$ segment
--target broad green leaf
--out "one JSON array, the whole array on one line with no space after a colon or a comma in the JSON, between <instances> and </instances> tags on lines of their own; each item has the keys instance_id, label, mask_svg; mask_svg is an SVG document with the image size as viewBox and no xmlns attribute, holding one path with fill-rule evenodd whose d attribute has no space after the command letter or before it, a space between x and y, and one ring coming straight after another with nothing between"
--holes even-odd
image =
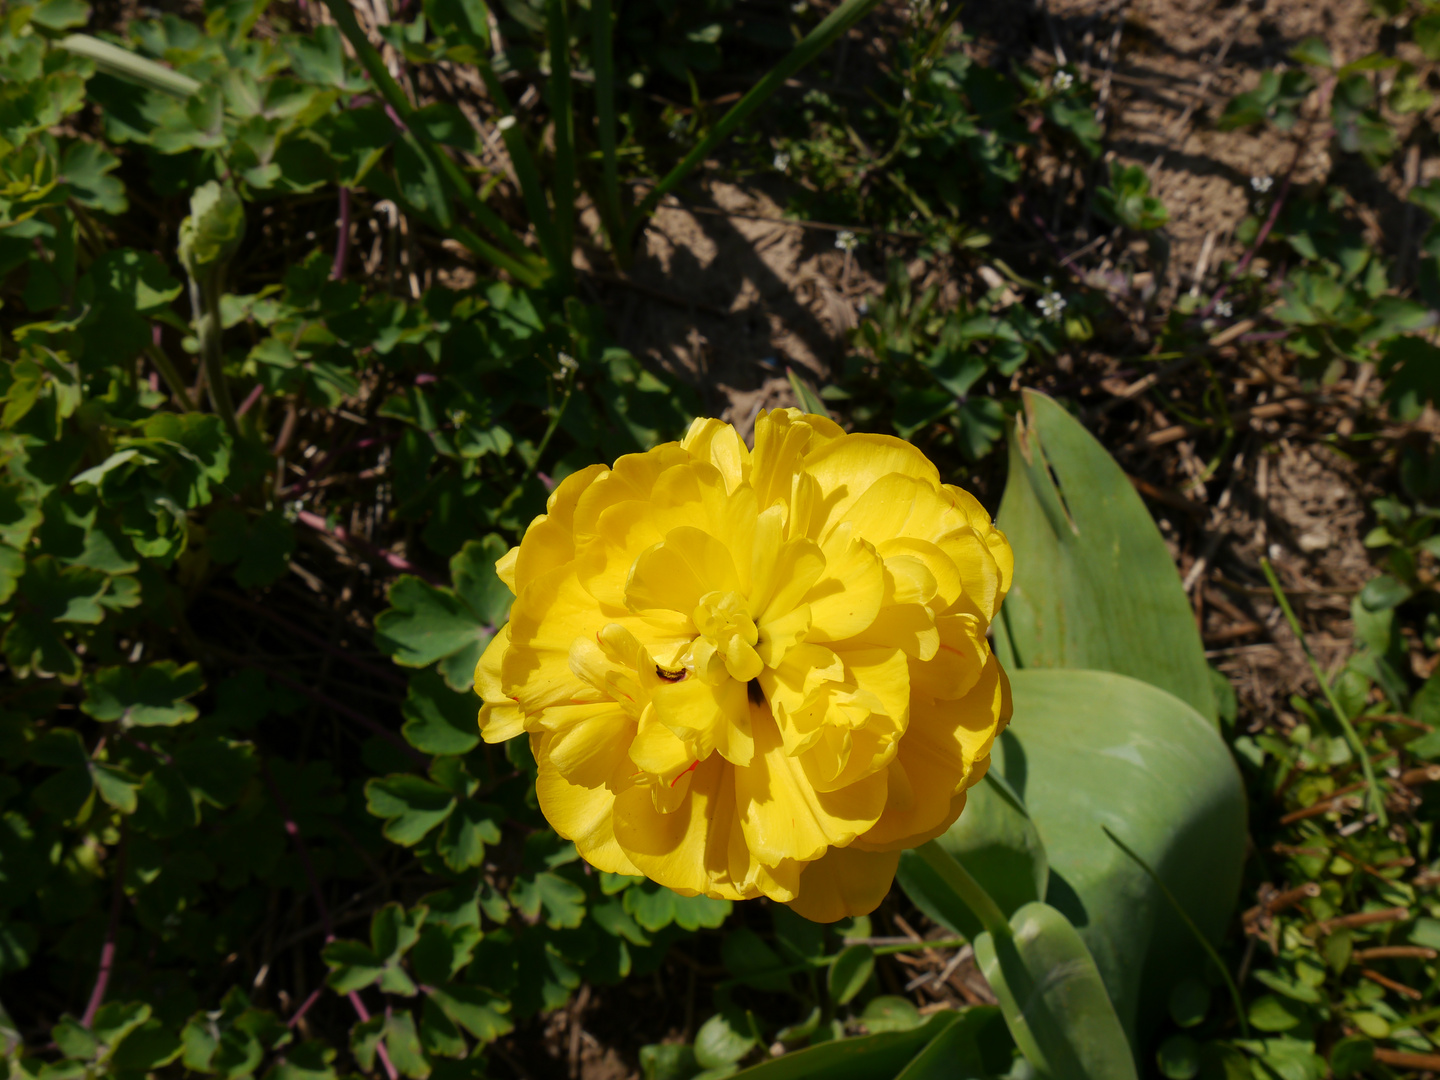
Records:
<instances>
[{"instance_id":1,"label":"broad green leaf","mask_svg":"<svg viewBox=\"0 0 1440 1080\"><path fill-rule=\"evenodd\" d=\"M409 575L402 575L391 588L389 594L390 607L376 618L376 644L398 664L408 667L424 667L442 660L441 672L449 686L456 691L467 691L472 684L474 667L495 629L463 599L450 589L435 586Z\"/></svg>"},{"instance_id":2,"label":"broad green leaf","mask_svg":"<svg viewBox=\"0 0 1440 1080\"><path fill-rule=\"evenodd\" d=\"M973 941L977 963L999 1000L1001 1011L1018 1047L1038 1072L1056 1080L1132 1080L1137 1075L1131 1049L1091 954L1072 923L1058 911L1040 901L1023 906L1010 919L1013 936L981 934Z\"/></svg>"},{"instance_id":3,"label":"broad green leaf","mask_svg":"<svg viewBox=\"0 0 1440 1080\"><path fill-rule=\"evenodd\" d=\"M429 995L449 1018L484 1044L513 1031L513 1023L505 1014L510 1011L510 1001L481 987L455 984L431 990Z\"/></svg>"},{"instance_id":4,"label":"broad green leaf","mask_svg":"<svg viewBox=\"0 0 1440 1080\"><path fill-rule=\"evenodd\" d=\"M333 1062L337 1055L337 1051L318 1040L309 1040L286 1050L272 1072L267 1073L267 1080L333 1080L337 1075Z\"/></svg>"},{"instance_id":5,"label":"broad green leaf","mask_svg":"<svg viewBox=\"0 0 1440 1080\"><path fill-rule=\"evenodd\" d=\"M1008 916L1024 904L1044 898L1048 882L1048 861L1039 833L1017 795L1002 778L993 772L969 790L963 813L936 843L965 866ZM896 879L909 897L932 919L972 940L982 929L978 919L916 852L906 850L901 857Z\"/></svg>"},{"instance_id":6,"label":"broad green leaf","mask_svg":"<svg viewBox=\"0 0 1440 1080\"><path fill-rule=\"evenodd\" d=\"M386 1016L383 1027L386 1050L394 1066L405 1076L413 1080L425 1080L431 1074L431 1065L424 1055L412 1015L407 1011L392 1011Z\"/></svg>"},{"instance_id":7,"label":"broad green leaf","mask_svg":"<svg viewBox=\"0 0 1440 1080\"><path fill-rule=\"evenodd\" d=\"M97 1057L102 1060L119 1047L129 1034L146 1022L151 1017L151 1006L141 1003L110 1002L101 1006L90 1025L90 1030L102 1045Z\"/></svg>"},{"instance_id":8,"label":"broad green leaf","mask_svg":"<svg viewBox=\"0 0 1440 1080\"><path fill-rule=\"evenodd\" d=\"M624 895L624 907L644 929L655 932L674 922L687 930L718 927L731 912L731 902L698 895L694 897L683 897L669 889L648 880L627 889Z\"/></svg>"},{"instance_id":9,"label":"broad green leaf","mask_svg":"<svg viewBox=\"0 0 1440 1080\"><path fill-rule=\"evenodd\" d=\"M429 669L411 675L402 712L405 718L402 732L408 742L423 753L439 755L465 754L479 744L478 700L473 693L452 691L439 675Z\"/></svg>"},{"instance_id":10,"label":"broad green leaf","mask_svg":"<svg viewBox=\"0 0 1440 1080\"><path fill-rule=\"evenodd\" d=\"M1031 669L1011 675L1015 717L994 747L992 768L1023 798L1044 842L1050 870L1046 901L1069 917L1090 949L1126 1031L1143 1038L1162 1017L1171 987L1183 976L1202 973L1206 960L1192 935L1147 874L1103 834L1107 826L1155 870L1202 932L1215 941L1226 927L1238 891L1245 846L1247 808L1240 776L1226 746L1213 726L1185 703L1148 684L1109 672Z\"/></svg>"},{"instance_id":11,"label":"broad green leaf","mask_svg":"<svg viewBox=\"0 0 1440 1080\"><path fill-rule=\"evenodd\" d=\"M127 1035L112 1056L113 1067L119 1072L141 1074L158 1069L180 1057L183 1047L179 1036L157 1019L151 1018Z\"/></svg>"},{"instance_id":12,"label":"broad green leaf","mask_svg":"<svg viewBox=\"0 0 1440 1080\"><path fill-rule=\"evenodd\" d=\"M465 800L460 803L444 824L437 842L437 850L449 868L457 874L483 863L487 844L498 844L501 840L501 831L498 822L503 814L497 807Z\"/></svg>"},{"instance_id":13,"label":"broad green leaf","mask_svg":"<svg viewBox=\"0 0 1440 1080\"><path fill-rule=\"evenodd\" d=\"M286 573L296 542L293 528L279 511L271 510L251 519L235 507L225 506L215 512L207 523L208 538L207 545L213 559L223 565L236 564L234 573L236 584L248 589L272 584Z\"/></svg>"},{"instance_id":14,"label":"broad green leaf","mask_svg":"<svg viewBox=\"0 0 1440 1080\"><path fill-rule=\"evenodd\" d=\"M387 961L395 961L403 957L416 943L428 911L423 905L415 908L408 912L400 903L393 902L383 905L371 918L371 947L377 956Z\"/></svg>"},{"instance_id":15,"label":"broad green leaf","mask_svg":"<svg viewBox=\"0 0 1440 1080\"><path fill-rule=\"evenodd\" d=\"M1025 391L1025 418L1011 432L1009 478L997 521L1014 547L1015 577L996 628L996 650L1006 668L1081 668L1113 671L1151 682L1186 702L1214 723L1218 713L1197 625L1167 548L1134 488L1103 446L1056 402L1040 393Z\"/></svg>"},{"instance_id":16,"label":"broad green leaf","mask_svg":"<svg viewBox=\"0 0 1440 1080\"><path fill-rule=\"evenodd\" d=\"M921 1025L922 1019L914 1004L907 998L890 995L883 995L869 1000L861 1016L861 1023L867 1031L873 1034L881 1032L908 1031Z\"/></svg>"},{"instance_id":17,"label":"broad green leaf","mask_svg":"<svg viewBox=\"0 0 1440 1080\"><path fill-rule=\"evenodd\" d=\"M97 792L108 805L124 814L131 814L136 811L138 802L137 791L141 782L124 770L112 765L92 762L89 769L91 778Z\"/></svg>"},{"instance_id":18,"label":"broad green leaf","mask_svg":"<svg viewBox=\"0 0 1440 1080\"><path fill-rule=\"evenodd\" d=\"M86 697L80 707L87 715L104 722L119 722L124 726L173 726L191 721L198 715L198 709L187 700L204 689L203 675L196 663L179 665L169 659L139 667L104 667L85 679Z\"/></svg>"},{"instance_id":19,"label":"broad green leaf","mask_svg":"<svg viewBox=\"0 0 1440 1080\"><path fill-rule=\"evenodd\" d=\"M866 945L859 944L849 946L841 952L830 966L827 978L827 987L833 1001L838 1005L843 1005L855 998L865 986L874 970L875 958L873 949Z\"/></svg>"},{"instance_id":20,"label":"broad green leaf","mask_svg":"<svg viewBox=\"0 0 1440 1080\"><path fill-rule=\"evenodd\" d=\"M694 1046L696 1061L702 1068L710 1069L732 1064L744 1056L758 1043L759 1036L753 1016L747 1011L732 1008L715 1014L702 1024L695 1037Z\"/></svg>"},{"instance_id":21,"label":"broad green leaf","mask_svg":"<svg viewBox=\"0 0 1440 1080\"><path fill-rule=\"evenodd\" d=\"M249 744L205 736L187 743L176 750L175 761L190 788L198 798L218 808L230 806L240 797L256 769L254 747Z\"/></svg>"},{"instance_id":22,"label":"broad green leaf","mask_svg":"<svg viewBox=\"0 0 1440 1080\"><path fill-rule=\"evenodd\" d=\"M422 1005L419 1033L422 1045L430 1054L444 1057L463 1058L468 1050L468 1044L456 1026L443 1012L433 1000L427 998Z\"/></svg>"},{"instance_id":23,"label":"broad green leaf","mask_svg":"<svg viewBox=\"0 0 1440 1080\"><path fill-rule=\"evenodd\" d=\"M546 871L530 877L517 879L509 893L509 900L526 918L535 919L543 910L545 924L553 929L572 928L580 925L585 915L585 893L582 888L556 874Z\"/></svg>"},{"instance_id":24,"label":"broad green leaf","mask_svg":"<svg viewBox=\"0 0 1440 1080\"><path fill-rule=\"evenodd\" d=\"M346 994L370 986L379 979L385 965L383 960L377 957L372 950L359 942L338 939L327 944L322 953L322 959L331 970L326 983L338 993Z\"/></svg>"},{"instance_id":25,"label":"broad green leaf","mask_svg":"<svg viewBox=\"0 0 1440 1080\"><path fill-rule=\"evenodd\" d=\"M449 816L455 805L455 796L440 785L412 774L399 774L390 777L371 779L365 786L368 809L373 815L387 819L383 832L392 842L406 846L413 846Z\"/></svg>"},{"instance_id":26,"label":"broad green leaf","mask_svg":"<svg viewBox=\"0 0 1440 1080\"><path fill-rule=\"evenodd\" d=\"M737 1080L862 1080L888 1080L898 1075L922 1050L961 1018L955 1012L936 1013L927 1021L909 1030L885 1032L857 1038L828 1042L786 1054L779 1058L756 1065L735 1074Z\"/></svg>"},{"instance_id":27,"label":"broad green leaf","mask_svg":"<svg viewBox=\"0 0 1440 1080\"><path fill-rule=\"evenodd\" d=\"M919 1052L895 1080L976 1080L1003 1075L1011 1070L1013 1045L998 1007L980 1006L966 1009Z\"/></svg>"},{"instance_id":28,"label":"broad green leaf","mask_svg":"<svg viewBox=\"0 0 1440 1080\"><path fill-rule=\"evenodd\" d=\"M508 546L500 536L491 533L481 541L467 541L449 562L454 590L480 618L493 627L498 627L508 620L513 594L495 572L495 563L508 551Z\"/></svg>"}]
</instances>

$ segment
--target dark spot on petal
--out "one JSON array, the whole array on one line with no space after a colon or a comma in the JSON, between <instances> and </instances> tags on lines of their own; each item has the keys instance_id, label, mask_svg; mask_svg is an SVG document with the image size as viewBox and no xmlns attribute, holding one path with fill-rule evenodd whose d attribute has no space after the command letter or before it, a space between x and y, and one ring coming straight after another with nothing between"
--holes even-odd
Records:
<instances>
[{"instance_id":1,"label":"dark spot on petal","mask_svg":"<svg viewBox=\"0 0 1440 1080\"><path fill-rule=\"evenodd\" d=\"M667 682L674 683L681 681L686 677L687 671L683 668L678 671L672 672L665 670L657 665L656 669L656 673L659 678Z\"/></svg>"},{"instance_id":2,"label":"dark spot on petal","mask_svg":"<svg viewBox=\"0 0 1440 1080\"><path fill-rule=\"evenodd\" d=\"M765 703L765 696L758 679L749 680L747 688L749 700L754 704L762 707Z\"/></svg>"}]
</instances>

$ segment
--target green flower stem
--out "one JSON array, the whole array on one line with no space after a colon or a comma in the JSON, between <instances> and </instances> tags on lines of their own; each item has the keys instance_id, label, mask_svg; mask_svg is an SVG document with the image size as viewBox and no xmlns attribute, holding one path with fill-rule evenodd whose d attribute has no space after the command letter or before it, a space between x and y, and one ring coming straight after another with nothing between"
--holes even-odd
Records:
<instances>
[{"instance_id":1,"label":"green flower stem","mask_svg":"<svg viewBox=\"0 0 1440 1080\"><path fill-rule=\"evenodd\" d=\"M222 323L220 304L223 262L202 268L200 280L191 275L189 283L194 325L208 395L215 413L220 416L232 436L238 435L238 421L223 368Z\"/></svg>"},{"instance_id":2,"label":"green flower stem","mask_svg":"<svg viewBox=\"0 0 1440 1080\"><path fill-rule=\"evenodd\" d=\"M1249 1024L1238 986L1211 943L1201 931L1151 866L1106 826L1102 826L1104 833L1115 844L1147 874L1163 894L1218 970L1227 988L1244 1038L1250 1038Z\"/></svg>"},{"instance_id":3,"label":"green flower stem","mask_svg":"<svg viewBox=\"0 0 1440 1080\"><path fill-rule=\"evenodd\" d=\"M146 347L145 354L154 366L169 390L181 403L186 411L196 411L196 405L190 394L189 389L171 360L160 347L152 344Z\"/></svg>"},{"instance_id":4,"label":"green flower stem","mask_svg":"<svg viewBox=\"0 0 1440 1080\"><path fill-rule=\"evenodd\" d=\"M1313 674L1320 686L1328 704L1343 730L1352 751L1359 761L1363 772L1371 809L1382 829L1388 828L1389 822L1384 806L1384 795L1380 788L1367 752L1355 729L1337 699L1328 679L1310 648L1302 628L1269 560L1262 557L1260 563L1276 599L1301 646Z\"/></svg>"},{"instance_id":5,"label":"green flower stem","mask_svg":"<svg viewBox=\"0 0 1440 1080\"><path fill-rule=\"evenodd\" d=\"M970 909L985 928L994 938L1010 938L1013 931L1006 916L986 890L971 876L965 868L932 839L914 849Z\"/></svg>"}]
</instances>

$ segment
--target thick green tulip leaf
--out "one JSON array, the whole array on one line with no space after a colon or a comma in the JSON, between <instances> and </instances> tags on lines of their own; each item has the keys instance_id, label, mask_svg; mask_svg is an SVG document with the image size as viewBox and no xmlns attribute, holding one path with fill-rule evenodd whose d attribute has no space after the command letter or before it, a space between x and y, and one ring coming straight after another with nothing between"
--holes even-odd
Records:
<instances>
[{"instance_id":1,"label":"thick green tulip leaf","mask_svg":"<svg viewBox=\"0 0 1440 1080\"><path fill-rule=\"evenodd\" d=\"M1077 930L1063 914L1041 901L1022 906L1010 919L1013 937L981 933L974 941L976 960L997 997L1009 1030L1026 1059L1050 1080L1133 1080L1137 1075L1130 1046L1094 960Z\"/></svg>"},{"instance_id":2,"label":"thick green tulip leaf","mask_svg":"<svg viewBox=\"0 0 1440 1080\"><path fill-rule=\"evenodd\" d=\"M917 1054L895 1080L969 1080L1003 1075L1009 1072L1013 1061L1013 1044L998 1008L986 1006L967 1009Z\"/></svg>"},{"instance_id":3,"label":"thick green tulip leaf","mask_svg":"<svg viewBox=\"0 0 1440 1080\"><path fill-rule=\"evenodd\" d=\"M1021 795L1044 842L1050 870L1046 901L1069 917L1088 946L1128 1033L1148 1033L1163 1016L1172 987L1184 976L1201 973L1206 962L1198 942L1150 876L1103 833L1106 826L1152 867L1204 935L1219 939L1238 895L1246 834L1246 803L1239 773L1218 731L1189 705L1151 685L1110 672L1031 669L1011 675L1015 716L996 746L992 768Z\"/></svg>"},{"instance_id":4,"label":"thick green tulip leaf","mask_svg":"<svg viewBox=\"0 0 1440 1080\"><path fill-rule=\"evenodd\" d=\"M813 1077L828 1080L890 1080L900 1075L921 1050L940 1037L953 1025L961 1022L968 1013L941 1012L936 1014L923 1024L910 1030L827 1042L756 1065L735 1074L736 1080L808 1080ZM983 1075L954 1072L952 1076ZM951 1068L959 1068L959 1063L954 1061Z\"/></svg>"},{"instance_id":5,"label":"thick green tulip leaf","mask_svg":"<svg viewBox=\"0 0 1440 1080\"><path fill-rule=\"evenodd\" d=\"M997 521L1014 548L1015 576L996 630L996 649L1005 668L1077 668L1118 672L1158 686L1186 702L1214 723L1217 707L1198 629L1172 560L1153 521L1127 477L1101 444L1056 402L1040 393L1025 391L1025 419L1011 431L1008 482Z\"/></svg>"},{"instance_id":6,"label":"thick green tulip leaf","mask_svg":"<svg viewBox=\"0 0 1440 1080\"><path fill-rule=\"evenodd\" d=\"M1045 898L1049 874L1046 853L1038 831L1018 796L1002 778L992 772L970 789L964 811L948 831L936 840L939 846L964 865L1008 917L1022 905ZM979 920L916 851L902 852L896 879L913 902L935 921L972 940L982 930Z\"/></svg>"}]
</instances>

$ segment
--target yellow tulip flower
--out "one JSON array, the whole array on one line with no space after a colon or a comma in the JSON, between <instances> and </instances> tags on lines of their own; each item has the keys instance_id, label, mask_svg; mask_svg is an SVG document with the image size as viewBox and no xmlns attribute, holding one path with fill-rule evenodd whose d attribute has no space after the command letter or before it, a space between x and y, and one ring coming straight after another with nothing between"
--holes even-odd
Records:
<instances>
[{"instance_id":1,"label":"yellow tulip flower","mask_svg":"<svg viewBox=\"0 0 1440 1080\"><path fill-rule=\"evenodd\" d=\"M765 895L818 922L873 911L890 887L900 852L943 833L963 810L966 790L984 775L993 741L1010 716L1009 685L985 638L1012 576L1012 549L973 496L941 481L934 465L916 448L891 436L846 433L827 418L779 409L758 417L752 451L728 424L699 418L683 440L578 472L560 482L520 543L497 562L497 572L516 595L509 624L496 635L476 668L482 736L489 743L528 733L538 766L537 793L545 818L599 870L648 877L682 894L742 899Z\"/></svg>"}]
</instances>

